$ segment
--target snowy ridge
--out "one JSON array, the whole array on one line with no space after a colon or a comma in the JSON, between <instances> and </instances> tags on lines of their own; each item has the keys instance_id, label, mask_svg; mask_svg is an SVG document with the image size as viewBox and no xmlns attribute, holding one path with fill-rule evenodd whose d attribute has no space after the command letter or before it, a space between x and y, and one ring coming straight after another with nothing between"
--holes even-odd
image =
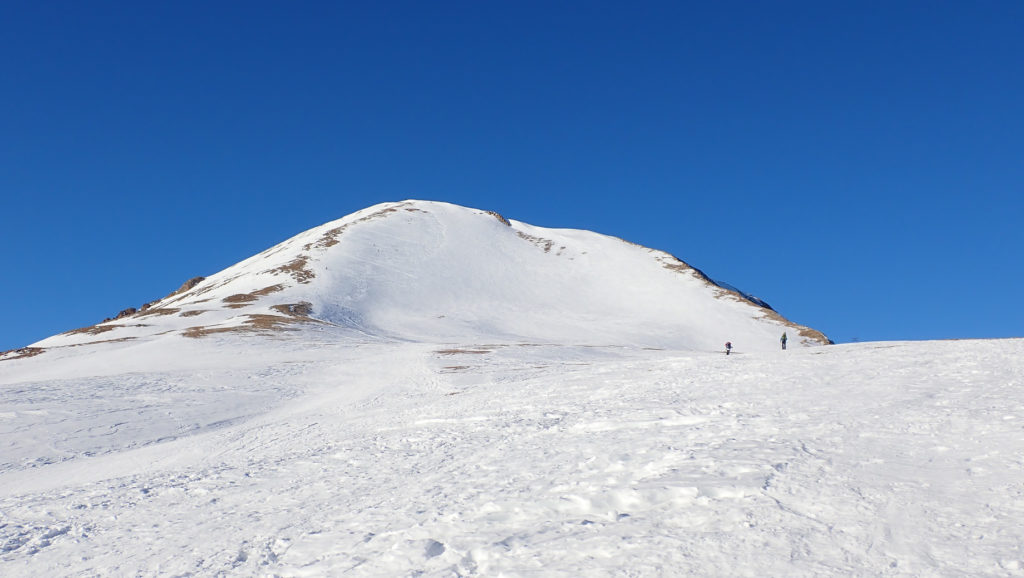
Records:
<instances>
[{"instance_id":1,"label":"snowy ridge","mask_svg":"<svg viewBox=\"0 0 1024 578\"><path fill-rule=\"evenodd\" d=\"M793 346L818 345L829 341L817 331L790 323L762 303L711 279L670 255L588 231L543 228L505 219L494 213L437 202L407 201L378 205L312 229L211 276L189 290L154 303L146 311L41 341L33 347L45 348L165 336L201 337L230 331L259 332L301 329L354 333L392 339L434 342L472 338L479 341L607 344L716 350L727 340L747 351L774 349L780 333L789 330Z\"/></svg>"}]
</instances>

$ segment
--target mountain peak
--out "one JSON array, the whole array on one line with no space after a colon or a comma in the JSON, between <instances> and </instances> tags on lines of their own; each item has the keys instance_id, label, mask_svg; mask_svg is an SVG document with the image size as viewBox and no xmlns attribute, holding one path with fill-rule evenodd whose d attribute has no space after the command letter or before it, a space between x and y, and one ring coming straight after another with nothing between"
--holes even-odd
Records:
<instances>
[{"instance_id":1,"label":"mountain peak","mask_svg":"<svg viewBox=\"0 0 1024 578\"><path fill-rule=\"evenodd\" d=\"M766 304L710 277L667 253L589 231L535 227L492 212L435 201L407 200L376 205L308 230L209 277L196 277L163 299L94 326L72 331L33 344L42 349L101 342L178 338L202 338L217 334L282 334L311 331L345 337L442 342L570 343L713 350L730 340L742 351L774 349L782 332L788 331L795 346L829 343L822 333L788 322Z\"/></svg>"}]
</instances>

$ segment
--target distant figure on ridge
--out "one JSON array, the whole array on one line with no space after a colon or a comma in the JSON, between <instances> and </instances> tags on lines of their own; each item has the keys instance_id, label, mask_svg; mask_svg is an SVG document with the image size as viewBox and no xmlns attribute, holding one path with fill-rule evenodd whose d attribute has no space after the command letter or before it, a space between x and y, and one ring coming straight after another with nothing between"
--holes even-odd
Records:
<instances>
[{"instance_id":1,"label":"distant figure on ridge","mask_svg":"<svg viewBox=\"0 0 1024 578\"><path fill-rule=\"evenodd\" d=\"M726 355L729 355L731 351L732 347L732 346L731 342L726 342L725 345L725 349Z\"/></svg>"},{"instance_id":2,"label":"distant figure on ridge","mask_svg":"<svg viewBox=\"0 0 1024 578\"><path fill-rule=\"evenodd\" d=\"M780 339L781 345L782 350L786 350L787 346L787 336L785 332L784 331Z\"/></svg>"}]
</instances>

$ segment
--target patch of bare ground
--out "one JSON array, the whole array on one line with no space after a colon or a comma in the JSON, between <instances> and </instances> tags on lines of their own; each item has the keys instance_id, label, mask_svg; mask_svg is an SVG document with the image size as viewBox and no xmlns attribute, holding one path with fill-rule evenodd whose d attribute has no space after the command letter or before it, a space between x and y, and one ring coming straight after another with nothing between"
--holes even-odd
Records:
<instances>
[{"instance_id":1,"label":"patch of bare ground","mask_svg":"<svg viewBox=\"0 0 1024 578\"><path fill-rule=\"evenodd\" d=\"M304 250L308 251L314 248L321 249L326 249L339 243L338 238L351 224L345 224L330 230L325 233L317 241L309 243L303 246Z\"/></svg>"},{"instance_id":2,"label":"patch of bare ground","mask_svg":"<svg viewBox=\"0 0 1024 578\"><path fill-rule=\"evenodd\" d=\"M253 331L253 329L245 326L238 326L221 328L200 326L186 328L182 333L182 336L196 339L215 334L222 333L236 333L249 331Z\"/></svg>"},{"instance_id":3,"label":"patch of bare ground","mask_svg":"<svg viewBox=\"0 0 1024 578\"><path fill-rule=\"evenodd\" d=\"M267 314L252 314L247 316L246 324L251 328L255 330L277 330L289 325L297 323L302 323L308 320L292 316L283 316Z\"/></svg>"},{"instance_id":4,"label":"patch of bare ground","mask_svg":"<svg viewBox=\"0 0 1024 578\"><path fill-rule=\"evenodd\" d=\"M279 284L269 286L259 290L253 292L250 294L258 297L262 297L277 292L282 291L286 286Z\"/></svg>"},{"instance_id":5,"label":"patch of bare ground","mask_svg":"<svg viewBox=\"0 0 1024 578\"><path fill-rule=\"evenodd\" d=\"M299 283L305 284L315 277L315 272L307 267L310 259L309 255L300 255L288 263L279 267L266 271L266 272L275 274L282 273L288 274Z\"/></svg>"},{"instance_id":6,"label":"patch of bare ground","mask_svg":"<svg viewBox=\"0 0 1024 578\"><path fill-rule=\"evenodd\" d=\"M131 316L135 315L139 311L133 307L129 307L119 312L112 320L117 320L125 318Z\"/></svg>"},{"instance_id":7,"label":"patch of bare ground","mask_svg":"<svg viewBox=\"0 0 1024 578\"><path fill-rule=\"evenodd\" d=\"M613 238L617 239L622 242L635 247L643 248L647 248L642 245L619 237L615 237Z\"/></svg>"},{"instance_id":8,"label":"patch of bare ground","mask_svg":"<svg viewBox=\"0 0 1024 578\"><path fill-rule=\"evenodd\" d=\"M223 298L221 302L228 303L248 303L256 301L259 298L251 293L247 294L236 294Z\"/></svg>"},{"instance_id":9,"label":"patch of bare ground","mask_svg":"<svg viewBox=\"0 0 1024 578\"><path fill-rule=\"evenodd\" d=\"M469 366L458 365L460 366L449 366L443 367L441 373L454 373L469 369Z\"/></svg>"},{"instance_id":10,"label":"patch of bare ground","mask_svg":"<svg viewBox=\"0 0 1024 578\"><path fill-rule=\"evenodd\" d=\"M296 304L280 304L272 306L271 309L288 316L306 318L312 313L312 305L309 303L304 301Z\"/></svg>"},{"instance_id":11,"label":"patch of bare ground","mask_svg":"<svg viewBox=\"0 0 1024 578\"><path fill-rule=\"evenodd\" d=\"M786 319L772 309L763 309L764 313L764 317L775 321L783 325L792 330L796 331L799 336L816 341L824 345L828 345L833 344L832 340L821 332L805 326L800 325Z\"/></svg>"},{"instance_id":12,"label":"patch of bare ground","mask_svg":"<svg viewBox=\"0 0 1024 578\"><path fill-rule=\"evenodd\" d=\"M176 290L167 295L163 298L143 305L142 309L145 310L155 304L160 303L162 308L166 308L170 305L181 301L190 296L194 296L211 289L211 287L203 287L194 291L207 278L202 276L197 276L186 281Z\"/></svg>"},{"instance_id":13,"label":"patch of bare ground","mask_svg":"<svg viewBox=\"0 0 1024 578\"><path fill-rule=\"evenodd\" d=\"M203 282L206 278L202 276L198 276L187 280L176 290L164 297L161 301L166 301L184 294L190 291Z\"/></svg>"},{"instance_id":14,"label":"patch of bare ground","mask_svg":"<svg viewBox=\"0 0 1024 578\"><path fill-rule=\"evenodd\" d=\"M104 326L100 324L129 317L141 317L155 315L172 315L178 313L180 309L168 307L172 302L179 301L189 292L207 279L198 275L186 281L175 291L161 299L145 303L138 308L131 307L121 310L116 316L106 318L99 324L66 332L66 335L81 333L96 334L111 330L120 326ZM201 289L197 294L210 290L212 287ZM158 303L163 303L163 307L152 307Z\"/></svg>"},{"instance_id":15,"label":"patch of bare ground","mask_svg":"<svg viewBox=\"0 0 1024 578\"><path fill-rule=\"evenodd\" d=\"M198 326L188 328L181 333L184 337L199 338L218 333L244 333L283 330L287 325L302 322L294 318L265 314L246 315L247 319L242 325L227 327L214 327Z\"/></svg>"},{"instance_id":16,"label":"patch of bare ground","mask_svg":"<svg viewBox=\"0 0 1024 578\"><path fill-rule=\"evenodd\" d=\"M67 336L85 334L92 335L96 335L117 329L132 327L149 327L149 324L136 323L138 324L117 324L109 325L99 324L92 326L72 330L61 334Z\"/></svg>"},{"instance_id":17,"label":"patch of bare ground","mask_svg":"<svg viewBox=\"0 0 1024 578\"><path fill-rule=\"evenodd\" d=\"M494 211L483 211L487 214L495 218L502 223L507 226L511 227L511 224L509 220L499 213Z\"/></svg>"},{"instance_id":18,"label":"patch of bare ground","mask_svg":"<svg viewBox=\"0 0 1024 578\"><path fill-rule=\"evenodd\" d=\"M312 306L307 301L294 304L281 304L270 307L282 315L264 314L253 314L245 315L246 318L242 325L227 327L210 327L200 326L188 328L181 334L186 337L198 338L217 333L238 333L288 330L291 325L306 323L324 323L308 316L312 313Z\"/></svg>"},{"instance_id":19,"label":"patch of bare ground","mask_svg":"<svg viewBox=\"0 0 1024 578\"><path fill-rule=\"evenodd\" d=\"M517 236L535 245L540 248L546 253L551 253L553 248L555 247L555 243L553 240L537 237L520 231L516 231ZM558 247L556 252L556 256L561 256L567 247L563 245Z\"/></svg>"},{"instance_id":20,"label":"patch of bare ground","mask_svg":"<svg viewBox=\"0 0 1024 578\"><path fill-rule=\"evenodd\" d=\"M712 280L702 271L669 254L658 251L650 250L656 254L656 258L662 265L665 268L678 273L688 274L704 283L714 291L714 296L717 298L729 297L739 301L746 302L758 307L764 308L764 306L745 298L737 292L725 288L719 285Z\"/></svg>"},{"instance_id":21,"label":"patch of bare ground","mask_svg":"<svg viewBox=\"0 0 1024 578\"><path fill-rule=\"evenodd\" d=\"M400 208L404 208L408 211L413 212L426 212L414 207L409 207L407 203L400 203L392 207L385 208L325 232L319 239L303 246L303 250L308 251L312 249L326 249L339 243L338 238L350 227L357 224L383 217L389 214L397 212Z\"/></svg>"},{"instance_id":22,"label":"patch of bare ground","mask_svg":"<svg viewBox=\"0 0 1024 578\"><path fill-rule=\"evenodd\" d=\"M121 325L108 325L99 324L91 326L70 330L61 334L67 336L83 334L96 335L122 327Z\"/></svg>"},{"instance_id":23,"label":"patch of bare ground","mask_svg":"<svg viewBox=\"0 0 1024 578\"><path fill-rule=\"evenodd\" d=\"M136 314L135 317L158 316L173 315L178 313L181 309L160 307L161 308L148 308Z\"/></svg>"},{"instance_id":24,"label":"patch of bare ground","mask_svg":"<svg viewBox=\"0 0 1024 578\"><path fill-rule=\"evenodd\" d=\"M217 282L212 282L207 284L192 291L187 291L181 294L173 300L165 302L164 306L180 301L188 297L192 297L188 303L200 303L211 299L198 300L194 298L215 290L228 284L243 275L240 273L230 277L221 279Z\"/></svg>"},{"instance_id":25,"label":"patch of bare ground","mask_svg":"<svg viewBox=\"0 0 1024 578\"><path fill-rule=\"evenodd\" d=\"M22 348L0 352L0 361L7 361L32 357L42 354L46 350L43 348L29 347Z\"/></svg>"},{"instance_id":26,"label":"patch of bare ground","mask_svg":"<svg viewBox=\"0 0 1024 578\"><path fill-rule=\"evenodd\" d=\"M658 261L662 264L664 268L677 272L684 273L695 273L697 270L681 260L672 256L666 254L657 256ZM701 274L702 275L694 275L701 278L710 284L712 284L709 279Z\"/></svg>"},{"instance_id":27,"label":"patch of bare ground","mask_svg":"<svg viewBox=\"0 0 1024 578\"><path fill-rule=\"evenodd\" d=\"M206 279L206 278L202 276L198 276L190 279L183 283L181 287L164 298L166 299L175 296L188 291L192 289L198 285Z\"/></svg>"},{"instance_id":28,"label":"patch of bare ground","mask_svg":"<svg viewBox=\"0 0 1024 578\"><path fill-rule=\"evenodd\" d=\"M179 314L182 317L191 317L200 315L208 311L206 310L188 310L190 311L185 311Z\"/></svg>"},{"instance_id":29,"label":"patch of bare ground","mask_svg":"<svg viewBox=\"0 0 1024 578\"><path fill-rule=\"evenodd\" d=\"M80 347L104 343L113 343L130 341L138 339L135 337L122 337L120 338L92 341L81 343L72 344L59 347Z\"/></svg>"},{"instance_id":30,"label":"patch of bare ground","mask_svg":"<svg viewBox=\"0 0 1024 578\"><path fill-rule=\"evenodd\" d=\"M549 253L554 246L554 242L551 240L533 236L520 231L516 231L517 236L543 249L545 253Z\"/></svg>"},{"instance_id":31,"label":"patch of bare ground","mask_svg":"<svg viewBox=\"0 0 1024 578\"><path fill-rule=\"evenodd\" d=\"M797 324L783 317L773 309L762 302L758 303L749 299L737 292L723 287L716 283L700 270L691 266L679 259L666 253L655 251L657 260L666 268L681 273L687 273L702 281L714 290L716 298L730 299L753 305L762 311L764 318L771 319L792 330L796 331L798 335L825 344L833 344L831 340L821 332L808 327Z\"/></svg>"},{"instance_id":32,"label":"patch of bare ground","mask_svg":"<svg viewBox=\"0 0 1024 578\"><path fill-rule=\"evenodd\" d=\"M488 354L492 352L491 350L479 349L465 349L455 348L451 349L438 350L435 353L442 355L474 354Z\"/></svg>"},{"instance_id":33,"label":"patch of bare ground","mask_svg":"<svg viewBox=\"0 0 1024 578\"><path fill-rule=\"evenodd\" d=\"M243 307L252 302L256 301L261 297L280 291L284 289L284 285L278 284L244 294L236 294L223 298L222 302L230 304L229 307L234 308Z\"/></svg>"}]
</instances>

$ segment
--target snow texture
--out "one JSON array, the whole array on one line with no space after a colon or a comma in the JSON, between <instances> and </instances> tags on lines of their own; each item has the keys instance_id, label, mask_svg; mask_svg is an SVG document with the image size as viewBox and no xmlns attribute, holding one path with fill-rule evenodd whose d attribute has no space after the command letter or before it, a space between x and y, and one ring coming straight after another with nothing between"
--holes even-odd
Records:
<instances>
[{"instance_id":1,"label":"snow texture","mask_svg":"<svg viewBox=\"0 0 1024 578\"><path fill-rule=\"evenodd\" d=\"M154 306L178 312L117 321L109 331L56 336L40 343L41 355L0 360L0 576L15 576L1024 576L1024 340L868 343L823 347L791 330L790 351L779 350L778 332L792 325L691 275L664 268L652 251L586 232L542 230L460 208L415 203L378 218L379 207L305 233ZM288 316L272 306L304 302L313 313L283 325L183 336L188 327L243 327L258 314ZM354 241L304 249L347 222ZM641 280L650 299L619 305L617 296ZM275 285L286 286L248 301L222 299ZM307 279L295 268L267 274L305 254ZM719 350L727 338L737 346L729 357ZM575 301L561 293L584 282ZM567 311L556 320L544 303ZM414 227L389 222L412 217ZM489 243L466 249L466 239Z\"/></svg>"}]
</instances>

